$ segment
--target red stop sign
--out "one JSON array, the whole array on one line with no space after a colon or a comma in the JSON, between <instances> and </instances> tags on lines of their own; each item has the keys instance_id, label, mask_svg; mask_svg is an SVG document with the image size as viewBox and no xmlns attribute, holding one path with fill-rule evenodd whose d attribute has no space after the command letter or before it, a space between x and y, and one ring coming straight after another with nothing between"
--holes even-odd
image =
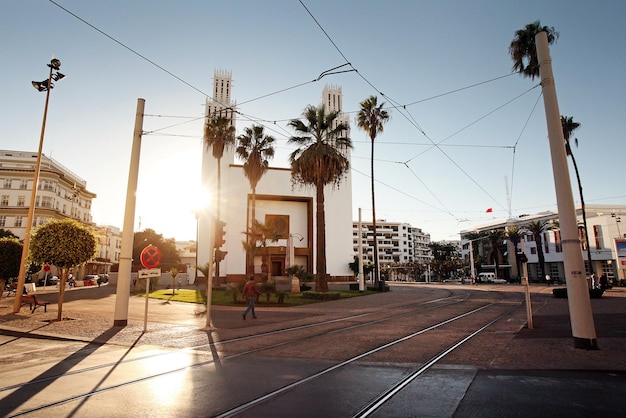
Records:
<instances>
[{"instance_id":1,"label":"red stop sign","mask_svg":"<svg viewBox=\"0 0 626 418\"><path fill-rule=\"evenodd\" d=\"M150 269L158 267L161 261L161 253L159 249L155 246L149 245L142 250L140 258L141 259L141 263L145 268Z\"/></svg>"},{"instance_id":2,"label":"red stop sign","mask_svg":"<svg viewBox=\"0 0 626 418\"><path fill-rule=\"evenodd\" d=\"M44 268L43 268L45 272L49 272L51 269L50 265L46 265L48 264L44 265Z\"/></svg>"}]
</instances>

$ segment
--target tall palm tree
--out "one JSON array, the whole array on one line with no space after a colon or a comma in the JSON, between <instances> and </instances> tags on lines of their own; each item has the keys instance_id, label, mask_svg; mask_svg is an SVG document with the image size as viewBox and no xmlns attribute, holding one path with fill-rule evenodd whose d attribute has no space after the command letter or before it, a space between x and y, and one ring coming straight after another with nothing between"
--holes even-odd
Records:
<instances>
[{"instance_id":1,"label":"tall palm tree","mask_svg":"<svg viewBox=\"0 0 626 418\"><path fill-rule=\"evenodd\" d=\"M264 135L264 127L261 125L252 125L254 126L245 128L244 133L238 137L238 145L236 149L237 155L244 161L243 166L244 175L248 178L252 192L252 198L250 222L256 219L256 188L259 181L269 168L269 160L274 157L274 149L273 145L275 138L269 135ZM251 274L253 269L253 259L247 256L246 274ZM251 238L248 233L248 244L252 245Z\"/></svg>"},{"instance_id":2,"label":"tall palm tree","mask_svg":"<svg viewBox=\"0 0 626 418\"><path fill-rule=\"evenodd\" d=\"M505 231L501 229L496 229L488 232L487 238L491 245L491 256L493 259L495 267L494 271L496 278L499 277L499 273L500 257L501 253L500 250L500 246L505 238Z\"/></svg>"},{"instance_id":3,"label":"tall palm tree","mask_svg":"<svg viewBox=\"0 0 626 418\"><path fill-rule=\"evenodd\" d=\"M515 265L517 278L520 278L520 272L519 265L517 257L517 248L522 238L522 232L518 226L511 225L506 228L505 235L506 239L512 243L514 252L511 256L509 253L509 264Z\"/></svg>"},{"instance_id":4,"label":"tall palm tree","mask_svg":"<svg viewBox=\"0 0 626 418\"><path fill-rule=\"evenodd\" d=\"M376 96L371 96L360 103L360 110L357 115L357 126L369 135L371 142L371 158L370 162L371 168L371 187L372 209L372 218L374 241L374 279L377 284L379 279L377 232L375 201L374 155L374 144L378 133L382 133L384 124L390 119L388 112L383 109L384 102L378 105Z\"/></svg>"},{"instance_id":5,"label":"tall palm tree","mask_svg":"<svg viewBox=\"0 0 626 418\"><path fill-rule=\"evenodd\" d=\"M298 145L297 149L290 154L291 173L292 183L315 187L316 195L316 290L324 292L328 290L326 271L325 202L324 189L327 184L339 186L345 174L350 168L349 160L344 156L343 152L352 147L350 138L340 136L350 129L348 125L337 121L338 112L327 113L324 105L317 107L310 105L303 112L304 121L297 119L291 120L288 125L295 130L298 135L290 138L288 143Z\"/></svg>"},{"instance_id":6,"label":"tall palm tree","mask_svg":"<svg viewBox=\"0 0 626 418\"><path fill-rule=\"evenodd\" d=\"M552 44L558 39L559 33L555 31L554 27L542 26L539 20L526 25L523 29L516 31L513 39L509 47L509 52L513 62L513 70L532 80L536 77L540 77L539 66L535 42L535 35L543 31L547 32L548 44Z\"/></svg>"},{"instance_id":7,"label":"tall palm tree","mask_svg":"<svg viewBox=\"0 0 626 418\"><path fill-rule=\"evenodd\" d=\"M542 235L546 230L550 229L551 225L549 221L545 220L538 220L536 221L532 221L526 225L526 229L532 234L536 245L539 265L541 275L540 280L544 279L546 274L545 269L545 258L543 250L543 240Z\"/></svg>"},{"instance_id":8,"label":"tall palm tree","mask_svg":"<svg viewBox=\"0 0 626 418\"><path fill-rule=\"evenodd\" d=\"M216 216L217 224L221 223L221 216L220 212L221 202L221 160L225 151L235 145L235 129L230 118L224 117L219 112L210 116L205 126L204 139L205 145L207 149L211 149L213 157L217 160L217 201ZM216 264L216 278L219 282L219 260Z\"/></svg>"},{"instance_id":9,"label":"tall palm tree","mask_svg":"<svg viewBox=\"0 0 626 418\"><path fill-rule=\"evenodd\" d=\"M580 127L580 124L574 121L572 117L560 116L561 124L564 138L567 156L571 157L577 181L581 202L581 206L585 236L586 249L588 258L589 272L590 276L594 272L589 243L585 205L583 195L583 189L577 164L571 149L570 140L573 132ZM575 145L578 146L578 139L574 138Z\"/></svg>"}]
</instances>

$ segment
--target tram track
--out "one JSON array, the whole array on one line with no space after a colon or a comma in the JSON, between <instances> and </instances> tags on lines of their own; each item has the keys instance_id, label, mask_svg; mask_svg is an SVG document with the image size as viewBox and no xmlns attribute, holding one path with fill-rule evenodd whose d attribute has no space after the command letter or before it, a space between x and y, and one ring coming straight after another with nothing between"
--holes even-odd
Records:
<instances>
[{"instance_id":1,"label":"tram track","mask_svg":"<svg viewBox=\"0 0 626 418\"><path fill-rule=\"evenodd\" d=\"M99 396L121 389L140 385L150 380L167 378L172 375L213 366L217 362L226 365L237 358L248 356L280 355L280 349L295 345L320 344L323 339L335 335L345 339L350 337L345 335L367 329L372 335L376 334L376 329L414 327L420 328L401 337L390 339L383 344L378 343L378 337L371 340L375 346L336 363L332 366L269 392L236 407L216 412L216 416L235 416L269 400L279 398L297 387L302 386L328 375L349 365L431 332L493 307L506 308L506 312L482 326L480 330L463 339L461 345L497 320L518 307L514 302L501 300L497 302L478 300L469 302L467 297L456 295L451 297L410 304L403 304L390 309L381 308L371 312L347 315L314 323L299 325L195 346L162 354L143 356L118 362L103 363L92 367L84 368L57 375L46 376L45 380L58 381L95 372L111 374L110 369L138 362L154 361L159 356L195 353L218 347L224 349L219 357L174 368L109 385L103 385L88 391L79 392L31 407L22 409L9 416L24 416L54 409L61 405L95 399ZM412 324L412 320L428 312L434 317L439 316L439 312L459 305L463 306L471 305L471 309L467 308L463 312L427 326L420 324ZM36 379L18 384L10 385L0 388L0 393L23 389L31 385L35 387L44 383L43 379ZM443 357L439 357L445 350L430 358L439 358L427 367L429 368ZM363 405L363 410L375 407L368 404ZM423 371L415 374L412 380L416 379ZM259 346L248 347L251 342ZM419 363L428 364L431 360ZM460 345L456 345L453 350L457 349Z\"/></svg>"}]
</instances>

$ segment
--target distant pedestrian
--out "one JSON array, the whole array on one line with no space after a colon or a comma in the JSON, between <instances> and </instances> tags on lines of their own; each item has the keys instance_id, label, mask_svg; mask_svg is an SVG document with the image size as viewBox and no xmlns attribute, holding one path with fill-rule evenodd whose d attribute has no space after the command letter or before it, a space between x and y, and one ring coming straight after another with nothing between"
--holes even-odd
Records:
<instances>
[{"instance_id":1,"label":"distant pedestrian","mask_svg":"<svg viewBox=\"0 0 626 418\"><path fill-rule=\"evenodd\" d=\"M591 276L592 282L592 286L595 290L595 288L599 288L599 280L597 275L594 271Z\"/></svg>"},{"instance_id":2,"label":"distant pedestrian","mask_svg":"<svg viewBox=\"0 0 626 418\"><path fill-rule=\"evenodd\" d=\"M546 279L547 285L550 286L551 284L551 276L548 274L547 273L545 277Z\"/></svg>"},{"instance_id":3,"label":"distant pedestrian","mask_svg":"<svg viewBox=\"0 0 626 418\"><path fill-rule=\"evenodd\" d=\"M242 294L246 297L248 302L248 306L242 315L242 316L245 321L247 313L251 312L253 318L257 318L255 311L255 300L257 295L261 295L261 293L258 289L254 280L254 276L249 276L249 281L245 284Z\"/></svg>"}]
</instances>

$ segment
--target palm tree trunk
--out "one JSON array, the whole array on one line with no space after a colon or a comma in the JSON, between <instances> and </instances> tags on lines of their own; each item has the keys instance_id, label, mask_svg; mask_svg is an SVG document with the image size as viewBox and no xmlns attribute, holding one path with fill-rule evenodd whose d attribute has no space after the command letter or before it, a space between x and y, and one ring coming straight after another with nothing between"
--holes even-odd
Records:
<instances>
[{"instance_id":1,"label":"palm tree trunk","mask_svg":"<svg viewBox=\"0 0 626 418\"><path fill-rule=\"evenodd\" d=\"M372 208L372 221L373 227L374 249L374 281L377 285L380 279L379 272L379 258L378 254L377 233L376 215L375 202L375 191L374 168L374 141L372 138L371 149L371 186Z\"/></svg>"},{"instance_id":2,"label":"palm tree trunk","mask_svg":"<svg viewBox=\"0 0 626 418\"><path fill-rule=\"evenodd\" d=\"M592 261L588 235L587 222L586 214L585 205L583 197L583 191L581 182L579 172L576 161L573 154L570 149L570 154L572 160L576 176L581 202L581 206L583 221L585 232L585 238L587 255L588 259L589 269L589 273L590 275L594 273L593 265Z\"/></svg>"},{"instance_id":3,"label":"palm tree trunk","mask_svg":"<svg viewBox=\"0 0 626 418\"><path fill-rule=\"evenodd\" d=\"M249 222L249 228L247 228L248 234L248 239L247 266L246 271L247 275L254 275L254 255L253 248L255 245L251 232L252 227L256 218L256 188L252 188L252 198L251 211Z\"/></svg>"},{"instance_id":4,"label":"palm tree trunk","mask_svg":"<svg viewBox=\"0 0 626 418\"><path fill-rule=\"evenodd\" d=\"M543 242L542 238L540 234L535 235L535 243L536 241L538 259L541 277L539 279L541 280L545 280L545 258L543 250Z\"/></svg>"},{"instance_id":5,"label":"palm tree trunk","mask_svg":"<svg viewBox=\"0 0 626 418\"><path fill-rule=\"evenodd\" d=\"M328 292L328 285L326 275L325 229L325 211L324 207L325 203L324 188L324 184L318 184L316 187L316 218L317 222L316 229L317 240L316 257L316 291L323 292Z\"/></svg>"}]
</instances>

